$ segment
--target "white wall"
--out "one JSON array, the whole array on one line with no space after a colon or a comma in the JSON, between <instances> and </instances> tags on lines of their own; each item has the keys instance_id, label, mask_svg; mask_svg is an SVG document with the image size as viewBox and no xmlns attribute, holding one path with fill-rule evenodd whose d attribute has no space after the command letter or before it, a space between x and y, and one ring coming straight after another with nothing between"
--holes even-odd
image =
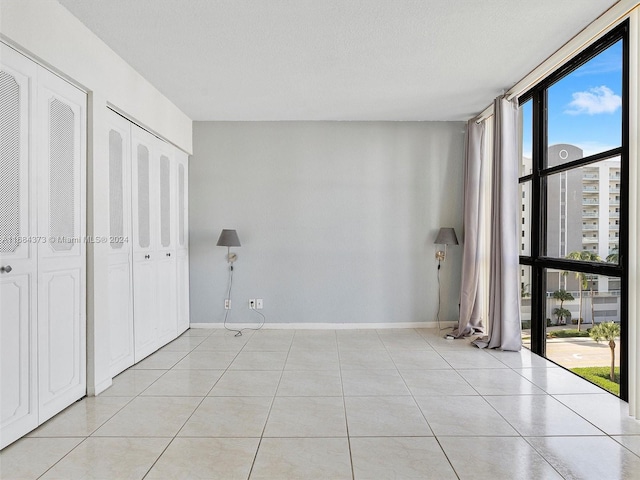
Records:
<instances>
[{"instance_id":1,"label":"white wall","mask_svg":"<svg viewBox=\"0 0 640 480\"><path fill-rule=\"evenodd\" d=\"M108 154L106 114L108 104L189 153L192 147L192 121L55 0L1 0L0 33L1 39L87 91L88 97L87 119L88 123L87 148L87 234L91 236L107 236L109 231L108 210ZM111 385L109 341L109 319L107 263L108 244L87 244L87 382L89 394L96 394Z\"/></svg>"},{"instance_id":2,"label":"white wall","mask_svg":"<svg viewBox=\"0 0 640 480\"><path fill-rule=\"evenodd\" d=\"M236 228L241 239L234 275L232 322L255 322L260 318L246 306L249 298L264 298L266 320L275 323L371 323L435 321L437 305L436 261L434 240L440 226L453 226L462 238L464 124L443 122L194 122L194 154L189 164L191 323L222 322L224 315L223 302L227 285L226 248L215 246L221 228ZM462 247L452 247L441 272L443 289L441 321L457 320Z\"/></svg>"}]
</instances>

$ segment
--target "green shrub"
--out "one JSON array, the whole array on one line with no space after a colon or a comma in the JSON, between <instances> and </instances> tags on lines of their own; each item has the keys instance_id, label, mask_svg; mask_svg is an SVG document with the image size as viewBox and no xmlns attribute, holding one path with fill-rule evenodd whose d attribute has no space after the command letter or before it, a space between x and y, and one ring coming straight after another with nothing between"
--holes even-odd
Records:
<instances>
[{"instance_id":1,"label":"green shrub","mask_svg":"<svg viewBox=\"0 0 640 480\"><path fill-rule=\"evenodd\" d=\"M579 331L576 329L567 329L563 330L556 330L547 332L547 338L564 338L585 337L589 337L589 330L585 331Z\"/></svg>"}]
</instances>

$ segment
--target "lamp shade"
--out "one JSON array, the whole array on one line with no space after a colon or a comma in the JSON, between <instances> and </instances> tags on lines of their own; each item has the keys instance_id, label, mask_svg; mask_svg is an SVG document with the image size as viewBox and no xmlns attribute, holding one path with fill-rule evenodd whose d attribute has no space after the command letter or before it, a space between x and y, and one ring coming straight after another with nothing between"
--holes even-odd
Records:
<instances>
[{"instance_id":1,"label":"lamp shade","mask_svg":"<svg viewBox=\"0 0 640 480\"><path fill-rule=\"evenodd\" d=\"M453 245L457 245L459 244L454 228L448 227L441 227L434 243L436 244Z\"/></svg>"},{"instance_id":2,"label":"lamp shade","mask_svg":"<svg viewBox=\"0 0 640 480\"><path fill-rule=\"evenodd\" d=\"M231 247L232 246L237 247L241 246L241 244L236 230L232 229L223 229L220 235L216 245L219 246Z\"/></svg>"}]
</instances>

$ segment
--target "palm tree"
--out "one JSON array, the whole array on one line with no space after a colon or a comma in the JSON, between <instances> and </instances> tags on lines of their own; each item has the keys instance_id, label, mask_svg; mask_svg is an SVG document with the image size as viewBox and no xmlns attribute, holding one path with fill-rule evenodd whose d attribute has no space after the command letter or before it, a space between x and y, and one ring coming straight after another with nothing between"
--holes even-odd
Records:
<instances>
[{"instance_id":1,"label":"palm tree","mask_svg":"<svg viewBox=\"0 0 640 480\"><path fill-rule=\"evenodd\" d=\"M582 272L575 272L575 275L579 282L579 313L578 318L577 329L579 332L581 328L582 312L582 306L583 290L588 287L588 279L586 274ZM594 262L598 262L602 261L600 256L597 253L586 250L581 251L575 251L568 254L565 258L575 260Z\"/></svg>"},{"instance_id":2,"label":"palm tree","mask_svg":"<svg viewBox=\"0 0 640 480\"><path fill-rule=\"evenodd\" d=\"M615 246L606 258L606 262L618 264L619 262L619 248Z\"/></svg>"},{"instance_id":3,"label":"palm tree","mask_svg":"<svg viewBox=\"0 0 640 480\"><path fill-rule=\"evenodd\" d=\"M554 291L552 295L554 299L559 300L560 302L560 307L553 310L553 314L558 317L558 324L563 318L567 318L570 316L570 312L563 306L564 301L570 301L575 299L572 294L564 289L560 289Z\"/></svg>"},{"instance_id":4,"label":"palm tree","mask_svg":"<svg viewBox=\"0 0 640 480\"><path fill-rule=\"evenodd\" d=\"M589 333L592 338L598 343L602 340L608 341L611 352L610 381L615 381L615 348L616 346L615 339L620 336L620 325L613 322L608 322L606 323L600 323L592 328Z\"/></svg>"},{"instance_id":5,"label":"palm tree","mask_svg":"<svg viewBox=\"0 0 640 480\"><path fill-rule=\"evenodd\" d=\"M556 324L556 326L560 324L562 319L565 318L570 318L572 313L568 310L564 308L560 307L555 307L552 313L557 316L558 320Z\"/></svg>"}]
</instances>

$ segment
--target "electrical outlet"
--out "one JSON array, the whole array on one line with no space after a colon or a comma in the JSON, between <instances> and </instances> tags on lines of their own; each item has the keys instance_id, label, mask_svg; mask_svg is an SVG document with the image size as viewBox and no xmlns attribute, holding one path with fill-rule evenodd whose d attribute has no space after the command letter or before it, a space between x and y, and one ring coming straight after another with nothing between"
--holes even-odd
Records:
<instances>
[{"instance_id":1,"label":"electrical outlet","mask_svg":"<svg viewBox=\"0 0 640 480\"><path fill-rule=\"evenodd\" d=\"M256 300L254 299L249 299L249 309L255 309L256 307Z\"/></svg>"},{"instance_id":2,"label":"electrical outlet","mask_svg":"<svg viewBox=\"0 0 640 480\"><path fill-rule=\"evenodd\" d=\"M227 310L231 309L231 300L229 299L225 299L224 307L226 311Z\"/></svg>"},{"instance_id":3,"label":"electrical outlet","mask_svg":"<svg viewBox=\"0 0 640 480\"><path fill-rule=\"evenodd\" d=\"M263 309L263 299L256 299L256 309Z\"/></svg>"}]
</instances>

